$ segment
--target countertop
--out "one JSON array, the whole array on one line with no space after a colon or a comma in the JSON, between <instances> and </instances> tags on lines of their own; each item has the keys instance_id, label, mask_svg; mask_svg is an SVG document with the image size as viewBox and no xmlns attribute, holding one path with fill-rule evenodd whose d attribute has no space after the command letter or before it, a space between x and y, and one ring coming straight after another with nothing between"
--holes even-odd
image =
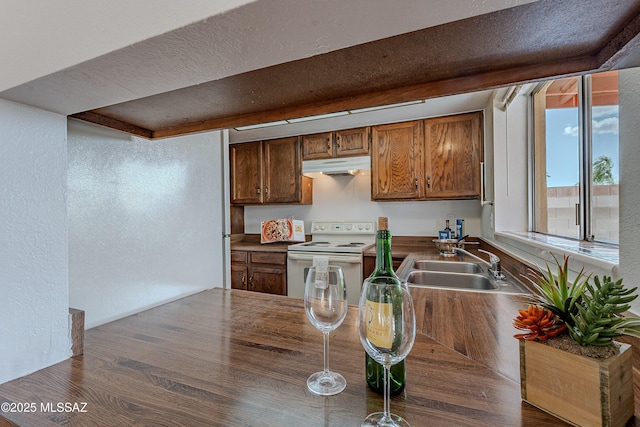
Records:
<instances>
[{"instance_id":1,"label":"countertop","mask_svg":"<svg viewBox=\"0 0 640 427\"><path fill-rule=\"evenodd\" d=\"M369 390L364 379L364 352L356 331L357 307L351 305L344 323L330 335L330 367L344 375L348 383L346 390L338 395L324 398L312 395L306 388L306 377L322 368L322 334L311 325L306 317L302 300L238 290L213 289L86 331L84 354L16 380L0 385L0 402L35 402L38 410L31 412L5 412L1 414L21 426L58 425L89 425L288 426L357 426L367 414L382 409L382 397ZM414 289L418 334L413 348L407 359L407 383L405 391L391 400L391 409L409 420L412 426L564 426L561 421L521 401L518 373L518 342L513 337L512 320L520 306L515 296L429 289ZM41 411L40 402L86 403L86 412L49 413Z\"/></svg>"},{"instance_id":2,"label":"countertop","mask_svg":"<svg viewBox=\"0 0 640 427\"><path fill-rule=\"evenodd\" d=\"M283 242L263 244L260 243L260 235L254 234L247 234L243 235L232 235L230 245L231 250L257 251L266 252L287 252L288 248L291 244L296 244L301 242Z\"/></svg>"},{"instance_id":3,"label":"countertop","mask_svg":"<svg viewBox=\"0 0 640 427\"><path fill-rule=\"evenodd\" d=\"M411 253L422 252L432 252L434 256L438 254L432 241L435 237L415 236L394 236L392 239L392 254L394 258L401 259ZM289 246L301 242L289 242L260 244L260 234L239 234L231 236L231 250L286 252ZM363 255L375 257L376 253L375 244L372 247L364 251ZM307 236L307 240L310 240L310 236Z\"/></svg>"}]
</instances>

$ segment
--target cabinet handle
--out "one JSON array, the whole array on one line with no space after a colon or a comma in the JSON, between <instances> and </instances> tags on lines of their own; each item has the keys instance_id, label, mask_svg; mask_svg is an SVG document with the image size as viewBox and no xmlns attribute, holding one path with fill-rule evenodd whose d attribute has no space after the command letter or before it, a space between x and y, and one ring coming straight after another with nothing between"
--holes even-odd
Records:
<instances>
[{"instance_id":1,"label":"cabinet handle","mask_svg":"<svg viewBox=\"0 0 640 427\"><path fill-rule=\"evenodd\" d=\"M261 194L261 190L260 187L257 187L256 190L257 190L257 194L260 195Z\"/></svg>"},{"instance_id":2,"label":"cabinet handle","mask_svg":"<svg viewBox=\"0 0 640 427\"><path fill-rule=\"evenodd\" d=\"M267 185L265 188L265 195L267 196L269 192L269 189Z\"/></svg>"},{"instance_id":3,"label":"cabinet handle","mask_svg":"<svg viewBox=\"0 0 640 427\"><path fill-rule=\"evenodd\" d=\"M427 189L431 189L431 181L430 176L427 176Z\"/></svg>"},{"instance_id":4,"label":"cabinet handle","mask_svg":"<svg viewBox=\"0 0 640 427\"><path fill-rule=\"evenodd\" d=\"M250 275L248 283L248 288L251 289L253 288L253 276L251 273L251 277Z\"/></svg>"},{"instance_id":5,"label":"cabinet handle","mask_svg":"<svg viewBox=\"0 0 640 427\"><path fill-rule=\"evenodd\" d=\"M416 176L415 181L415 188L417 191L419 187L418 186L418 179Z\"/></svg>"},{"instance_id":6,"label":"cabinet handle","mask_svg":"<svg viewBox=\"0 0 640 427\"><path fill-rule=\"evenodd\" d=\"M339 149L340 147L340 136L336 136L336 144Z\"/></svg>"},{"instance_id":7,"label":"cabinet handle","mask_svg":"<svg viewBox=\"0 0 640 427\"><path fill-rule=\"evenodd\" d=\"M247 282L246 280L246 276L244 275L243 274L241 281L242 285L245 286L246 286Z\"/></svg>"}]
</instances>

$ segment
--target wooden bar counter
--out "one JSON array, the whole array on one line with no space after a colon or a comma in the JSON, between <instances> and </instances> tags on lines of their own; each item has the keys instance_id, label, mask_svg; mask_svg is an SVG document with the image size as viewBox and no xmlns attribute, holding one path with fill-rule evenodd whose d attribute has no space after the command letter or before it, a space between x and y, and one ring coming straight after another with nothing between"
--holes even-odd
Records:
<instances>
[{"instance_id":1,"label":"wooden bar counter","mask_svg":"<svg viewBox=\"0 0 640 427\"><path fill-rule=\"evenodd\" d=\"M382 397L369 390L364 379L364 353L356 329L357 307L350 306L346 320L330 337L330 368L344 375L348 383L345 391L333 397L318 397L307 391L307 376L323 368L322 333L314 328L306 318L302 300L238 290L213 289L86 331L84 354L0 386L0 402L31 405L32 412L2 412L6 425L30 426L302 426L357 426L368 413L382 410ZM429 289L414 289L418 331L415 344L407 360L407 385L404 393L391 399L392 411L405 417L413 426L555 426L564 424L555 418L521 401L518 373L518 343L513 337L512 320L519 306L514 295L487 294Z\"/></svg>"}]
</instances>

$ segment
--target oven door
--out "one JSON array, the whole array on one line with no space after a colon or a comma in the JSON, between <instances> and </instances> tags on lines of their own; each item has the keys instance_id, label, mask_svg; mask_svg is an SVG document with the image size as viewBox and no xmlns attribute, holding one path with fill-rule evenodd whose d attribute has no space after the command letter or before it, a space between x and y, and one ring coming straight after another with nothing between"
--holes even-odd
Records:
<instances>
[{"instance_id":1,"label":"oven door","mask_svg":"<svg viewBox=\"0 0 640 427\"><path fill-rule=\"evenodd\" d=\"M312 265L313 257L320 255L329 257L329 264L341 267L343 271L346 283L348 304L356 304L357 306L363 281L362 272L362 254L347 254L321 253L317 252L313 253L288 251L287 264L287 296L303 299L304 295L305 281L308 270Z\"/></svg>"}]
</instances>

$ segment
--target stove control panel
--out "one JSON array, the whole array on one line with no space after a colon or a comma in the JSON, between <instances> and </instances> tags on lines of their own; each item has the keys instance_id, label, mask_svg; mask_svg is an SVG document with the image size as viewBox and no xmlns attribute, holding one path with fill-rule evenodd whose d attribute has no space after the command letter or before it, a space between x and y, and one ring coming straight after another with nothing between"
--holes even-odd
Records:
<instances>
[{"instance_id":1,"label":"stove control panel","mask_svg":"<svg viewBox=\"0 0 640 427\"><path fill-rule=\"evenodd\" d=\"M313 233L326 234L376 234L375 221L313 221L311 227L312 235Z\"/></svg>"}]
</instances>

